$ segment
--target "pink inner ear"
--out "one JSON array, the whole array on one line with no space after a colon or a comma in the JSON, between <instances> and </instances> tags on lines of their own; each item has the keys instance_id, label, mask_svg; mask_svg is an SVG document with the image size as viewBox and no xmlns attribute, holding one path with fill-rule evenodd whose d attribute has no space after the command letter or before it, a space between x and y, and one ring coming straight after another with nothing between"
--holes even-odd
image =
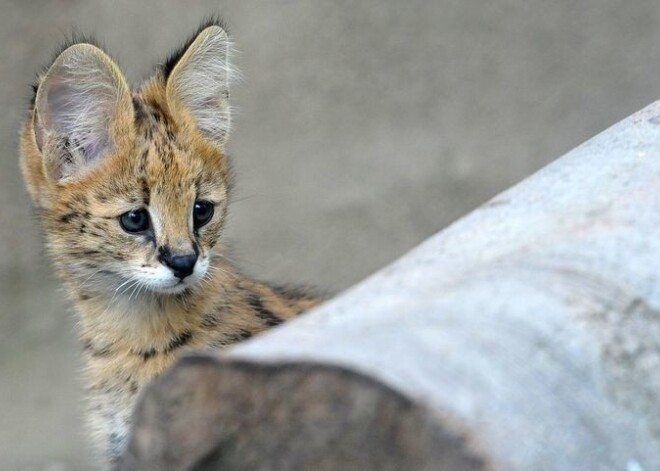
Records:
<instances>
[{"instance_id":1,"label":"pink inner ear","mask_svg":"<svg viewBox=\"0 0 660 471\"><path fill-rule=\"evenodd\" d=\"M99 158L101 154L105 149L106 145L105 140L97 139L99 140L90 141L86 142L86 144L83 148L84 155L87 161L91 162Z\"/></svg>"},{"instance_id":2,"label":"pink inner ear","mask_svg":"<svg viewBox=\"0 0 660 471\"><path fill-rule=\"evenodd\" d=\"M98 144L94 143L87 143L87 144L83 149L84 155L89 159L87 160L92 160L94 159L99 148Z\"/></svg>"},{"instance_id":3,"label":"pink inner ear","mask_svg":"<svg viewBox=\"0 0 660 471\"><path fill-rule=\"evenodd\" d=\"M108 127L108 116L113 110L105 108L115 105L115 97L108 95L107 88L102 84L85 88L84 80L79 77L71 77L65 73L44 84L42 99L37 104L38 108L35 117L35 140L40 150L55 154L46 156L51 163L51 170L56 178L83 173L90 164L97 163L106 151L109 142ZM47 142L51 138L58 142ZM91 80L95 77L85 77Z\"/></svg>"}]
</instances>

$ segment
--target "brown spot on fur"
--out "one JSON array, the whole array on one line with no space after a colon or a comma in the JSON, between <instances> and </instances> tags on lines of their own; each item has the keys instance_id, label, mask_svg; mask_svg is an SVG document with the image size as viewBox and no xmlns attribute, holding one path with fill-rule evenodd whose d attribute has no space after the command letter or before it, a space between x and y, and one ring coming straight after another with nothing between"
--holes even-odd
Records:
<instances>
[{"instance_id":1,"label":"brown spot on fur","mask_svg":"<svg viewBox=\"0 0 660 471\"><path fill-rule=\"evenodd\" d=\"M75 212L71 212L63 215L59 217L59 221L66 224L70 222L75 218L80 216L80 214Z\"/></svg>"},{"instance_id":2,"label":"brown spot on fur","mask_svg":"<svg viewBox=\"0 0 660 471\"><path fill-rule=\"evenodd\" d=\"M182 332L172 339L164 349L162 353L168 354L175 350L184 346L189 343L193 336L192 332L189 330L187 330Z\"/></svg>"},{"instance_id":3,"label":"brown spot on fur","mask_svg":"<svg viewBox=\"0 0 660 471\"><path fill-rule=\"evenodd\" d=\"M282 323L284 321L278 317L272 312L264 306L261 298L258 294L252 293L248 296L247 301L250 306L254 311L255 315L259 318L264 321L267 326L271 327L276 326Z\"/></svg>"},{"instance_id":4,"label":"brown spot on fur","mask_svg":"<svg viewBox=\"0 0 660 471\"><path fill-rule=\"evenodd\" d=\"M89 339L85 339L83 342L83 350L87 352L88 354L94 358L105 358L111 356L112 352L109 346L105 346L100 348L94 345L93 341Z\"/></svg>"}]
</instances>

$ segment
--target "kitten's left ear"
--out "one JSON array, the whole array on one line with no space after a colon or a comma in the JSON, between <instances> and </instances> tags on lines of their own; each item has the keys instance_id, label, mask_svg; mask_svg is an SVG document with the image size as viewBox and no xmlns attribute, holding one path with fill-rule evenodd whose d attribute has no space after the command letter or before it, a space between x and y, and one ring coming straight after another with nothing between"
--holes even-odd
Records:
<instances>
[{"instance_id":1,"label":"kitten's left ear","mask_svg":"<svg viewBox=\"0 0 660 471\"><path fill-rule=\"evenodd\" d=\"M196 37L177 62L167 79L166 90L167 101L174 115L181 112L188 112L203 135L216 145L223 146L228 138L230 125L229 86L229 40L227 34L221 27L213 25L202 30Z\"/></svg>"}]
</instances>

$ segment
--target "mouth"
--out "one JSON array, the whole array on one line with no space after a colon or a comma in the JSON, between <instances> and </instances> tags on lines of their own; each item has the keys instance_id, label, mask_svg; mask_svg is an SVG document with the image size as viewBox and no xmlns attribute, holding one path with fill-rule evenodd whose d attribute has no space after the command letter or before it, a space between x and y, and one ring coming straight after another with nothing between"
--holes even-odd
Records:
<instances>
[{"instance_id":1,"label":"mouth","mask_svg":"<svg viewBox=\"0 0 660 471\"><path fill-rule=\"evenodd\" d=\"M192 274L181 279L177 277L168 269L162 266L148 267L141 267L127 277L122 283L128 283L130 286L130 280L138 281L139 285L149 293L159 295L179 295L197 285L203 279L207 272L207 266L202 261Z\"/></svg>"},{"instance_id":2,"label":"mouth","mask_svg":"<svg viewBox=\"0 0 660 471\"><path fill-rule=\"evenodd\" d=\"M150 287L152 291L161 294L173 295L174 294L179 294L192 286L184 280L177 280L176 282L170 285L160 286L154 286Z\"/></svg>"}]
</instances>

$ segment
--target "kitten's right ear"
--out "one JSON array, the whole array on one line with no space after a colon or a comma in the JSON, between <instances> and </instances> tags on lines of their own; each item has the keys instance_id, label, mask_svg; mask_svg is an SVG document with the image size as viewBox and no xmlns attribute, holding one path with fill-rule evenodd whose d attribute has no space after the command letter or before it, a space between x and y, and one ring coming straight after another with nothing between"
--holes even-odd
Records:
<instances>
[{"instance_id":1,"label":"kitten's right ear","mask_svg":"<svg viewBox=\"0 0 660 471\"><path fill-rule=\"evenodd\" d=\"M118 127L118 123L132 122L133 110L129 87L122 73L109 56L96 46L82 43L71 46L59 55L40 82L36 94L33 126L36 143L44 159L44 168L49 179L56 182L77 177L91 168L113 149L116 139L122 132Z\"/></svg>"},{"instance_id":2,"label":"kitten's right ear","mask_svg":"<svg viewBox=\"0 0 660 471\"><path fill-rule=\"evenodd\" d=\"M194 120L197 127L209 141L223 147L227 139L230 129L231 113L229 102L229 84L231 67L229 63L229 40L224 28L214 24L204 28L181 54L167 78L166 87L166 98L171 109L175 114L184 108Z\"/></svg>"}]
</instances>

